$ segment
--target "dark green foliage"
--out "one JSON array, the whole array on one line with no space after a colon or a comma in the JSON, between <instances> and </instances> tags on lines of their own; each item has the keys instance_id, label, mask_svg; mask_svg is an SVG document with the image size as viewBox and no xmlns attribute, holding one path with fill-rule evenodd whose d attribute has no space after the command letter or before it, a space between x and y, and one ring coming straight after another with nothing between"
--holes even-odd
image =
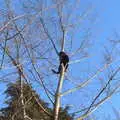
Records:
<instances>
[{"instance_id":1,"label":"dark green foliage","mask_svg":"<svg viewBox=\"0 0 120 120\"><path fill-rule=\"evenodd\" d=\"M71 116L68 114L69 108L69 106L67 106L63 109L62 107L60 110L59 120L73 120L74 114Z\"/></svg>"},{"instance_id":2,"label":"dark green foliage","mask_svg":"<svg viewBox=\"0 0 120 120\"><path fill-rule=\"evenodd\" d=\"M5 92L7 96L7 98L5 102L7 105L7 107L1 109L0 120L12 120L13 117L14 119L15 120L23 120L23 110L21 100L21 96L20 98L21 92L20 81L17 81L17 82L13 84L9 84L7 90ZM24 83L23 91L24 97L24 101L26 104L26 109L25 107L26 113L32 120L52 120L52 117L45 113L42 108L37 104L39 103L37 103L35 98L37 98L37 99L42 106L52 115L53 110L49 108L47 102L46 104L43 100L42 101L39 97L36 93L36 92L31 89L28 85ZM59 120L71 120L74 118L68 114L69 107L64 108L66 109L60 109L60 113ZM34 93L34 97L33 95Z\"/></svg>"}]
</instances>

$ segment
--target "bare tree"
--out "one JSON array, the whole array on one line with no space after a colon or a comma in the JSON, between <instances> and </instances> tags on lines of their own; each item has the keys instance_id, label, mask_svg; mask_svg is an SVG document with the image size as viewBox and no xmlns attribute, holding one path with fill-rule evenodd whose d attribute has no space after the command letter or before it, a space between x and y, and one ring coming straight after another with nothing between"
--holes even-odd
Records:
<instances>
[{"instance_id":1,"label":"bare tree","mask_svg":"<svg viewBox=\"0 0 120 120\"><path fill-rule=\"evenodd\" d=\"M120 66L114 68L112 72L108 72L111 70L111 66L116 62L112 56L115 53L109 53L105 46L106 54L102 55L105 59L105 62L100 66L96 68L97 64L95 61L94 67L87 71L88 68L86 64L91 59L96 60L90 56L90 47L94 45L92 41L90 40L92 35L92 26L95 22L96 16L91 15L95 10L92 5L90 5L84 9L81 5L82 4L80 0L74 0L76 1L68 0L33 0L23 0L14 2L10 0L5 0L7 11L3 10L2 18L0 18L0 24L1 22L0 31L0 50L1 54L0 65L0 72L4 71L5 73L1 78L1 82L11 82L15 81L18 77L21 81L21 99L24 119L32 120L26 113L26 106L24 101L23 88L23 80L31 86L40 91L39 95L40 94L44 94L44 98L48 101L52 107L54 112L50 113L36 100L38 104L43 110L47 114L52 115L54 120L59 120L60 108L66 105L64 101L67 100L68 104L69 104L75 107L71 109L71 113L75 113L77 117L75 118L78 120L82 120L86 118L92 114L98 107L109 99L119 88L120 84L118 80L114 81L120 70ZM64 72L64 67L62 64L62 69L59 75L56 75L51 72L51 68L56 68L58 67L54 64L58 64L59 54L60 50L68 53L70 59L68 72ZM104 74L109 76L101 84L97 81L104 78ZM114 40L114 45L112 51L114 51L117 44ZM92 89L91 85L96 85L95 89ZM5 72L9 69L9 73ZM113 83L114 87L110 87ZM98 86L95 82L99 83ZM90 17L94 17L94 20ZM76 74L79 77L75 77ZM81 90L84 93L80 93ZM14 120L14 116L12 116L13 120ZM80 64L83 62L85 64ZM18 113L16 111L15 115ZM74 102L77 101L77 104ZM82 61L85 60L85 62Z\"/></svg>"}]
</instances>

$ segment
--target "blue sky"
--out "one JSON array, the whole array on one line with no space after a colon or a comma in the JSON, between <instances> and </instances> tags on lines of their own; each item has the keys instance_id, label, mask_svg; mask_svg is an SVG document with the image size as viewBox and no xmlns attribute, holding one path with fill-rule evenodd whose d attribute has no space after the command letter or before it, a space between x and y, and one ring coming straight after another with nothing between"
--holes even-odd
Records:
<instances>
[{"instance_id":1,"label":"blue sky","mask_svg":"<svg viewBox=\"0 0 120 120\"><path fill-rule=\"evenodd\" d=\"M74 12L77 14L77 11L79 14L79 11L83 11L88 7L91 5L93 6L92 15L90 18L92 23L92 19L93 21L95 16L96 18L96 22L93 24L87 23L89 24L83 26L83 29L85 26L85 28L89 26L90 28L91 26L91 31L92 35L90 39L91 39L93 44L90 48L90 54L92 57L92 58L83 62L79 64L71 65L70 67L70 71L77 68L78 71L89 70L96 70L97 66L101 66L102 64L102 60L101 58L104 52L104 46L107 46L108 49L111 50L111 46L108 40L110 38L114 38L115 34L113 33L118 32L119 34L120 24L120 17L119 13L120 9L120 1L118 0L103 0L105 1L97 0L81 0L81 8ZM117 110L120 110L120 103L118 106L118 103L119 95L115 95L108 101L112 101L110 102L108 102L101 106L95 113L97 113L98 116L104 112L107 117L110 113L113 118L114 118L110 104L112 103L113 106L116 107ZM79 100L74 97L78 95L78 93L83 94L84 92L88 92L87 90L83 91L82 90L72 94L73 97L72 102L73 100L76 104L77 105L81 99L80 97ZM94 87L90 89L93 91L99 88L100 87L95 84L99 83L99 81L95 81L95 83L90 87ZM79 39L80 35L79 34L80 30L78 28L83 25L79 25L76 29L76 34L77 34L74 39ZM65 104L70 102L69 99L63 99L63 100ZM0 0L1 6L0 5L0 10L4 8L2 5L3 0ZM2 107L3 106L2 97L1 98L0 103L0 107ZM5 87L4 87L2 83L0 90L3 91ZM79 76L79 72L74 72L75 75ZM16 4L18 3L18 0L15 0ZM79 44L75 43L75 47ZM19 9L18 11L20 11L20 9L21 8L16 8ZM81 65L83 69L78 69L81 68ZM66 98L69 98L69 94L68 97ZM99 119L102 120L103 118ZM2 75L1 72L0 75ZM94 92L97 93L97 91ZM85 65L85 69L84 67ZM85 99L87 99L86 97ZM108 110L109 108L109 112ZM83 76L84 78L84 75ZM67 85L67 82L66 83Z\"/></svg>"}]
</instances>

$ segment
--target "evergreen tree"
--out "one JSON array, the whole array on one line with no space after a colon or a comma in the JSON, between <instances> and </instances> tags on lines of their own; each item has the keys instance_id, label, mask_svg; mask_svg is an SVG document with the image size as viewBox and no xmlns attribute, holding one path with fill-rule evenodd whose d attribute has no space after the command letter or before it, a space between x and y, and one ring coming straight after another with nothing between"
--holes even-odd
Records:
<instances>
[{"instance_id":1,"label":"evergreen tree","mask_svg":"<svg viewBox=\"0 0 120 120\"><path fill-rule=\"evenodd\" d=\"M14 117L14 120L24 120L23 115L23 107L21 101L21 83L22 82L18 81L15 83L9 84L7 90L5 91L6 97L7 98L5 102L7 105L7 107L1 109L1 111L0 120L12 120ZM45 108L45 110L52 114L52 109L47 106L49 105L42 100L41 100L34 90L31 89L28 85L24 83L23 86L23 92L25 107L26 115L32 119L33 120L52 120L52 116L49 115L42 109ZM68 113L69 107L67 107L63 109L61 107L60 112L60 117L59 115L60 120L72 120L73 118L73 116L70 116ZM38 104L38 101L42 106L41 108Z\"/></svg>"}]
</instances>

